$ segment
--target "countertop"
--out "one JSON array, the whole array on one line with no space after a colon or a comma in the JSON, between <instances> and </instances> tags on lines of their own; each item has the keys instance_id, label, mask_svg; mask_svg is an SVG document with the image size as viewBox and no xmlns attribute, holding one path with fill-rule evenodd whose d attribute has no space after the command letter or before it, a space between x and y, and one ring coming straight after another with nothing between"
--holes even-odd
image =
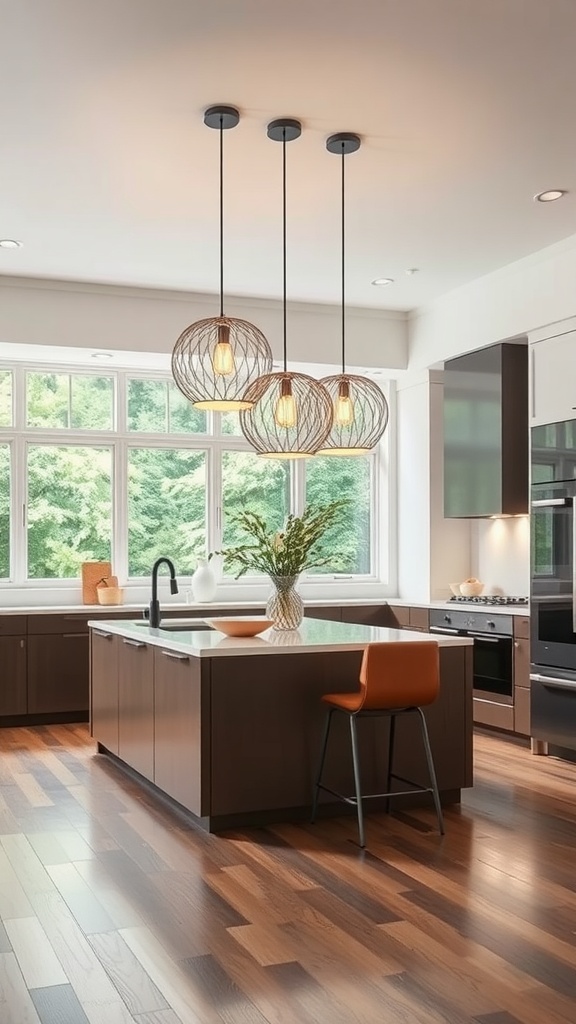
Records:
<instances>
[{"instance_id":1,"label":"countertop","mask_svg":"<svg viewBox=\"0 0 576 1024\"><path fill-rule=\"evenodd\" d=\"M92 620L87 623L90 627L120 636L133 641L140 641L193 657L232 657L289 653L293 654L316 652L361 650L369 643L381 642L388 643L433 640L441 646L473 646L473 640L468 638L436 635L408 630L401 630L307 618L296 631L282 632L269 629L254 638L230 638L215 630L189 629L183 628L176 631L151 627L140 621L104 620ZM183 625L182 620L165 620L164 625Z\"/></svg>"},{"instance_id":2,"label":"countertop","mask_svg":"<svg viewBox=\"0 0 576 1024\"><path fill-rule=\"evenodd\" d=\"M387 604L391 606L451 610L469 610L474 609L495 614L519 615L530 617L530 605L486 605L474 603L443 601L433 601L425 602L391 597L359 598L304 599L305 607L356 606L382 606ZM0 606L0 615L55 614L81 614L95 612L106 614L119 612L142 613L147 602L128 603L117 606L87 605L62 605ZM198 610L211 610L225 608L260 608L264 609L266 600L221 600L217 598L211 603L166 602L162 607L162 615L168 615L171 609L180 611L189 609L191 613Z\"/></svg>"}]
</instances>

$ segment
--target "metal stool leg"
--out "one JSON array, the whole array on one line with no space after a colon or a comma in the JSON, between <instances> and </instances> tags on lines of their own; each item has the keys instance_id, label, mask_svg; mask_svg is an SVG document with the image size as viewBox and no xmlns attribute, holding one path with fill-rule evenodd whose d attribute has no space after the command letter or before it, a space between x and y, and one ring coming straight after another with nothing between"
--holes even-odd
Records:
<instances>
[{"instance_id":1,"label":"metal stool leg","mask_svg":"<svg viewBox=\"0 0 576 1024\"><path fill-rule=\"evenodd\" d=\"M390 714L389 741L389 745L387 771L386 784L386 792L389 792L391 787L391 778L393 762L395 731L395 726L396 718L395 714ZM389 814L391 809L391 800L388 798L385 805L385 813Z\"/></svg>"},{"instance_id":2,"label":"metal stool leg","mask_svg":"<svg viewBox=\"0 0 576 1024\"><path fill-rule=\"evenodd\" d=\"M350 718L350 726L352 749L355 789L357 805L357 810L360 848L365 848L365 838L361 787L360 768L355 716L351 713Z\"/></svg>"},{"instance_id":3,"label":"metal stool leg","mask_svg":"<svg viewBox=\"0 0 576 1024\"><path fill-rule=\"evenodd\" d=\"M445 830L434 764L425 717L421 707L415 708L419 712L423 739L427 760L430 779L432 787L434 802L437 815L440 834L444 834Z\"/></svg>"},{"instance_id":4,"label":"metal stool leg","mask_svg":"<svg viewBox=\"0 0 576 1024\"><path fill-rule=\"evenodd\" d=\"M316 818L319 794L319 787L322 777L327 748L328 741L332 717L334 708L330 708L326 716L322 746L318 771L314 788L312 809L311 818L311 823L315 822Z\"/></svg>"}]
</instances>

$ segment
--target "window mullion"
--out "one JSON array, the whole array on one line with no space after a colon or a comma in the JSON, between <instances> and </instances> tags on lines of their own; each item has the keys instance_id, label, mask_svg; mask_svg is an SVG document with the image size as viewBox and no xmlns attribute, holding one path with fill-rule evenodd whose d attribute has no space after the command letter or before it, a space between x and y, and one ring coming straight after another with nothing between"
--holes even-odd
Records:
<instances>
[{"instance_id":1,"label":"window mullion","mask_svg":"<svg viewBox=\"0 0 576 1024\"><path fill-rule=\"evenodd\" d=\"M11 500L12 530L12 575L15 585L21 586L26 579L27 543L27 461L28 457L26 441L22 435L17 435L14 440L12 451L12 465L11 470L13 489Z\"/></svg>"},{"instance_id":2,"label":"window mullion","mask_svg":"<svg viewBox=\"0 0 576 1024\"><path fill-rule=\"evenodd\" d=\"M112 561L113 569L122 585L128 578L128 443L123 440L119 440L113 445L112 508L113 521L112 526Z\"/></svg>"},{"instance_id":3,"label":"window mullion","mask_svg":"<svg viewBox=\"0 0 576 1024\"><path fill-rule=\"evenodd\" d=\"M208 499L207 520L207 551L221 550L223 545L223 493L222 470L222 447L211 445L207 452L208 466L208 478L207 495Z\"/></svg>"}]
</instances>

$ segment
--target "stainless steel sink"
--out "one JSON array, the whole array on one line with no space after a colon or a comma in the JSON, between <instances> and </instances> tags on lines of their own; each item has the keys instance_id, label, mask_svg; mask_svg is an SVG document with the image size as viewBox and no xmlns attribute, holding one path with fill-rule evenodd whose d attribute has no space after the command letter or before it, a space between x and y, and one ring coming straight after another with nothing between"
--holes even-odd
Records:
<instances>
[{"instance_id":1,"label":"stainless steel sink","mask_svg":"<svg viewBox=\"0 0 576 1024\"><path fill-rule=\"evenodd\" d=\"M179 622L172 621L165 623L161 623L159 627L161 631L172 631L176 632L197 631L205 631L213 629L201 619L184 619ZM148 628L149 624L147 620L132 622L133 625L144 628Z\"/></svg>"}]
</instances>

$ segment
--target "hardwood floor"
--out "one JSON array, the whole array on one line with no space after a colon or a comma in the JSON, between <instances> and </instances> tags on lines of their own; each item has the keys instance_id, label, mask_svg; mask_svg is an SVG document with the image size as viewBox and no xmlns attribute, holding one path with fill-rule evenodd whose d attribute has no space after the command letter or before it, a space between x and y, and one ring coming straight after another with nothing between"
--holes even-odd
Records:
<instances>
[{"instance_id":1,"label":"hardwood floor","mask_svg":"<svg viewBox=\"0 0 576 1024\"><path fill-rule=\"evenodd\" d=\"M96 752L83 725L0 730L0 1024L401 1024L573 1024L576 1020L576 765L530 755L526 747L484 733L475 737L476 785L459 808L446 809L446 837L437 834L433 810L395 816L368 816L366 852L357 848L354 818L324 820L315 826L284 825L212 836L191 827Z\"/></svg>"}]
</instances>

